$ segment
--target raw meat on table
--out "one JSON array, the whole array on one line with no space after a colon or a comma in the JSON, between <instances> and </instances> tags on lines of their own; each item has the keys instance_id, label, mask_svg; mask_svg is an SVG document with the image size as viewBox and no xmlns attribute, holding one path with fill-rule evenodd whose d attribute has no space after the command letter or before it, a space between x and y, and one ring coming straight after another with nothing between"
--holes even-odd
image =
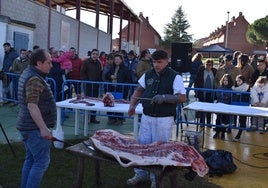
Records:
<instances>
[{"instance_id":1,"label":"raw meat on table","mask_svg":"<svg viewBox=\"0 0 268 188\"><path fill-rule=\"evenodd\" d=\"M111 94L107 95L107 94L101 99L102 98L91 97L79 95L78 94L76 98L70 100L69 103L73 103L76 104L80 103L85 104L88 106L92 106L96 105L93 103L98 102L103 102L104 104L104 106L111 107L113 107L115 103L120 104L129 104L130 102L130 101L123 99L114 99L113 95Z\"/></svg>"},{"instance_id":2,"label":"raw meat on table","mask_svg":"<svg viewBox=\"0 0 268 188\"><path fill-rule=\"evenodd\" d=\"M164 166L191 166L193 171L195 171L198 175L202 177L207 174L209 169L204 159L195 149L195 148L182 142L171 141L169 142L157 142L150 144L143 145L139 144L136 140L121 134L113 130L107 129L102 130L96 131L94 135L90 138L93 143L94 147L103 152L114 157L123 167L136 166L160 165ZM130 162L124 163L121 159L129 161Z\"/></svg>"},{"instance_id":3,"label":"raw meat on table","mask_svg":"<svg viewBox=\"0 0 268 188\"><path fill-rule=\"evenodd\" d=\"M103 100L104 106L106 106L113 107L114 105L115 100L114 96L110 93L107 92L103 97L102 102Z\"/></svg>"}]
</instances>

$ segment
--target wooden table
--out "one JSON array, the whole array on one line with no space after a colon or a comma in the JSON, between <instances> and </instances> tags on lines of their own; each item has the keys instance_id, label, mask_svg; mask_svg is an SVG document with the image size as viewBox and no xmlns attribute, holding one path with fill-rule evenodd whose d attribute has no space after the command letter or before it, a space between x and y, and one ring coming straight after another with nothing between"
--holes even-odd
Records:
<instances>
[{"instance_id":1,"label":"wooden table","mask_svg":"<svg viewBox=\"0 0 268 188\"><path fill-rule=\"evenodd\" d=\"M95 173L96 183L99 184L101 183L101 179L100 164L101 161L105 161L111 163L111 162L115 164L115 165L119 165L119 163L114 159L104 155L100 152L93 149L89 149L93 147L90 143L86 141L86 145L84 142L66 148L67 151L77 157L78 157L77 170L77 178L75 183L75 187L77 188L81 188L83 183L84 173L84 167L85 159L88 159L95 160ZM139 166L137 167L146 170L155 174L156 178L156 186L157 188L161 188L162 186L162 180L164 176L169 176L170 182L171 183L170 187L178 187L178 185L176 181L177 174L183 169L187 168L189 167L179 167L169 166L164 169L163 170L163 166L158 165L160 166Z\"/></svg>"}]
</instances>

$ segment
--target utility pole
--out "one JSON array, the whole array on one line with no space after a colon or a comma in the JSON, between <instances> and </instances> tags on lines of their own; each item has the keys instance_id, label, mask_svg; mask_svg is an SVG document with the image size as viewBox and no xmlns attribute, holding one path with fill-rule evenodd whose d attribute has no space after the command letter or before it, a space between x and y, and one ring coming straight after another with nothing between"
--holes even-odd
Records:
<instances>
[{"instance_id":1,"label":"utility pole","mask_svg":"<svg viewBox=\"0 0 268 188\"><path fill-rule=\"evenodd\" d=\"M225 48L228 48L228 42L229 28L229 13L231 12L227 11L227 16L228 14L227 18L226 27L226 31L225 38L226 36L225 41Z\"/></svg>"}]
</instances>

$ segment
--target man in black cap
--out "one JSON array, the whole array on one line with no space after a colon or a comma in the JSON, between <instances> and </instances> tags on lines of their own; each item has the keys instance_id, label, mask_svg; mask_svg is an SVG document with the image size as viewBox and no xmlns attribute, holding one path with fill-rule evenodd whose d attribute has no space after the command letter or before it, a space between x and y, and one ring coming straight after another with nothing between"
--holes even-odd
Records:
<instances>
[{"instance_id":1,"label":"man in black cap","mask_svg":"<svg viewBox=\"0 0 268 188\"><path fill-rule=\"evenodd\" d=\"M172 130L174 125L174 117L176 114L176 108L178 104L186 101L186 91L184 86L182 77L173 70L169 68L168 56L166 52L162 50L157 50L152 54L153 62L153 68L145 73L138 81L139 85L135 90L132 96L128 113L131 117L135 112L135 108L138 102L138 98L141 96L152 100L142 100L143 112L141 120L139 133L138 140L140 144L149 144L157 141L168 142L172 134ZM147 179L147 172L143 170L139 169L135 169L135 176L127 181L127 185L134 185L138 183ZM150 178L152 183L151 188L156 187L155 176L151 173Z\"/></svg>"}]
</instances>

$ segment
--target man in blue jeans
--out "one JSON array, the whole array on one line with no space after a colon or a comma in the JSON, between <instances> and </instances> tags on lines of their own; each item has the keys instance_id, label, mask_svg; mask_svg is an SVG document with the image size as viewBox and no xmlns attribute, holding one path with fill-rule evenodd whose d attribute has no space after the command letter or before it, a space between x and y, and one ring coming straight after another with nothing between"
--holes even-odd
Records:
<instances>
[{"instance_id":1,"label":"man in blue jeans","mask_svg":"<svg viewBox=\"0 0 268 188\"><path fill-rule=\"evenodd\" d=\"M26 155L22 171L21 188L37 188L39 187L43 176L50 162L50 140L52 136L49 128L53 128L56 123L56 106L55 101L49 86L48 85L45 80L46 75L48 74L52 66L50 54L44 50L40 49L31 54L30 66L27 67L20 77L18 87L19 112L18 117L17 128L21 133L26 152Z\"/></svg>"}]
</instances>

